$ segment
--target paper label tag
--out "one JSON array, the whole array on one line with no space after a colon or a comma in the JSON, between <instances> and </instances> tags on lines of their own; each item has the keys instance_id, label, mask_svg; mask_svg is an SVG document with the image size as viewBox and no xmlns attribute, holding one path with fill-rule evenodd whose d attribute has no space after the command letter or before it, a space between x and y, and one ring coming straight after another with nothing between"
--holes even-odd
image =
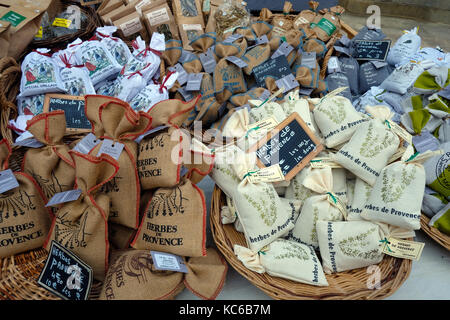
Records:
<instances>
[{"instance_id":1,"label":"paper label tag","mask_svg":"<svg viewBox=\"0 0 450 320\"><path fill-rule=\"evenodd\" d=\"M392 132L393 132L408 143L408 144L412 144L412 135L409 133L404 129L399 126L399 125L392 121L388 121Z\"/></svg>"},{"instance_id":2,"label":"paper label tag","mask_svg":"<svg viewBox=\"0 0 450 320\"><path fill-rule=\"evenodd\" d=\"M438 149L440 150L431 151L424 153L418 153L406 160L407 163L418 162L423 162L429 159L430 158L440 155L444 154L443 150Z\"/></svg>"},{"instance_id":3,"label":"paper label tag","mask_svg":"<svg viewBox=\"0 0 450 320\"><path fill-rule=\"evenodd\" d=\"M201 82L202 80L203 74L199 73L190 73L189 72L188 77L186 88L187 91L199 91L201 86Z\"/></svg>"},{"instance_id":4,"label":"paper label tag","mask_svg":"<svg viewBox=\"0 0 450 320\"><path fill-rule=\"evenodd\" d=\"M425 243L410 241L397 239L390 237L385 244L383 248L383 253L394 257L408 259L418 261L422 253Z\"/></svg>"},{"instance_id":5,"label":"paper label tag","mask_svg":"<svg viewBox=\"0 0 450 320\"><path fill-rule=\"evenodd\" d=\"M78 189L74 190L71 190L63 192L57 193L49 200L45 207L55 206L56 205L77 200L80 196L82 192L82 190Z\"/></svg>"},{"instance_id":6,"label":"paper label tag","mask_svg":"<svg viewBox=\"0 0 450 320\"><path fill-rule=\"evenodd\" d=\"M42 38L43 36L43 30L42 26L40 26L38 32L35 36L35 38Z\"/></svg>"},{"instance_id":7,"label":"paper label tag","mask_svg":"<svg viewBox=\"0 0 450 320\"><path fill-rule=\"evenodd\" d=\"M240 68L244 68L248 66L248 64L239 58L234 56L229 56L225 58L226 60L231 62L238 66Z\"/></svg>"},{"instance_id":8,"label":"paper label tag","mask_svg":"<svg viewBox=\"0 0 450 320\"><path fill-rule=\"evenodd\" d=\"M271 31L273 35L280 36L280 37L285 36L287 31L284 29L277 26L274 26Z\"/></svg>"},{"instance_id":9,"label":"paper label tag","mask_svg":"<svg viewBox=\"0 0 450 320\"><path fill-rule=\"evenodd\" d=\"M105 139L102 144L98 153L100 155L105 154L109 155L115 159L116 160L118 160L123 150L124 146L124 144L115 141L110 139Z\"/></svg>"},{"instance_id":10,"label":"paper label tag","mask_svg":"<svg viewBox=\"0 0 450 320\"><path fill-rule=\"evenodd\" d=\"M327 19L323 18L317 23L317 27L321 28L323 30L330 36L336 31L336 26L330 21Z\"/></svg>"},{"instance_id":11,"label":"paper label tag","mask_svg":"<svg viewBox=\"0 0 450 320\"><path fill-rule=\"evenodd\" d=\"M339 52L346 54L347 56L351 56L351 54L349 49L341 46L334 46L334 49Z\"/></svg>"},{"instance_id":12,"label":"paper label tag","mask_svg":"<svg viewBox=\"0 0 450 320\"><path fill-rule=\"evenodd\" d=\"M155 251L150 251L151 255L152 255L154 267L158 270L166 270L178 272L188 273L188 270L183 260L180 256L168 253L161 252Z\"/></svg>"},{"instance_id":13,"label":"paper label tag","mask_svg":"<svg viewBox=\"0 0 450 320\"><path fill-rule=\"evenodd\" d=\"M16 143L15 141L14 146L22 146L32 148L39 148L45 145L43 144L34 138L28 138L23 140L17 141L16 139Z\"/></svg>"},{"instance_id":14,"label":"paper label tag","mask_svg":"<svg viewBox=\"0 0 450 320\"><path fill-rule=\"evenodd\" d=\"M284 181L285 179L280 166L279 164L276 164L271 166L263 168L255 172L248 176L249 180L249 182L253 183L266 182L266 183Z\"/></svg>"},{"instance_id":15,"label":"paper label tag","mask_svg":"<svg viewBox=\"0 0 450 320\"><path fill-rule=\"evenodd\" d=\"M213 52L210 47L205 53L200 53L198 56L201 62L206 73L213 73L216 66L216 62L213 53Z\"/></svg>"},{"instance_id":16,"label":"paper label tag","mask_svg":"<svg viewBox=\"0 0 450 320\"><path fill-rule=\"evenodd\" d=\"M239 34L233 34L231 35L224 40L223 39L223 43L232 43L237 40L243 37L243 35Z\"/></svg>"},{"instance_id":17,"label":"paper label tag","mask_svg":"<svg viewBox=\"0 0 450 320\"><path fill-rule=\"evenodd\" d=\"M371 61L371 62L375 68L379 69L388 65L388 63L387 62L379 61Z\"/></svg>"},{"instance_id":18,"label":"paper label tag","mask_svg":"<svg viewBox=\"0 0 450 320\"><path fill-rule=\"evenodd\" d=\"M0 171L0 194L13 189L19 187L19 184L14 174L11 169L6 169L8 170Z\"/></svg>"},{"instance_id":19,"label":"paper label tag","mask_svg":"<svg viewBox=\"0 0 450 320\"><path fill-rule=\"evenodd\" d=\"M271 59L274 59L282 55L284 55L287 57L294 48L288 43L287 42L283 42L274 53L271 57ZM284 33L286 32L285 30Z\"/></svg>"},{"instance_id":20,"label":"paper label tag","mask_svg":"<svg viewBox=\"0 0 450 320\"><path fill-rule=\"evenodd\" d=\"M264 35L256 39L256 45L264 44L269 42L267 35Z\"/></svg>"},{"instance_id":21,"label":"paper label tag","mask_svg":"<svg viewBox=\"0 0 450 320\"><path fill-rule=\"evenodd\" d=\"M188 73L186 71L180 63L178 63L174 66L167 69L170 71L178 72L178 76L177 81L178 81L180 85L182 85L187 82Z\"/></svg>"},{"instance_id":22,"label":"paper label tag","mask_svg":"<svg viewBox=\"0 0 450 320\"><path fill-rule=\"evenodd\" d=\"M182 49L182 52L180 56L179 61L180 63L184 63L190 60L195 59L196 56L193 53L186 50Z\"/></svg>"},{"instance_id":23,"label":"paper label tag","mask_svg":"<svg viewBox=\"0 0 450 320\"><path fill-rule=\"evenodd\" d=\"M73 149L73 150L84 154L88 154L95 146L102 142L102 140L97 138L94 134L90 133L87 135L80 141L77 144Z\"/></svg>"},{"instance_id":24,"label":"paper label tag","mask_svg":"<svg viewBox=\"0 0 450 320\"><path fill-rule=\"evenodd\" d=\"M72 20L65 19L61 18L55 18L52 24L54 26L60 27L69 28L72 23Z\"/></svg>"},{"instance_id":25,"label":"paper label tag","mask_svg":"<svg viewBox=\"0 0 450 320\"><path fill-rule=\"evenodd\" d=\"M301 62L301 66L305 66L309 68L314 69L316 68L317 61L316 60L316 52L303 52L302 55Z\"/></svg>"},{"instance_id":26,"label":"paper label tag","mask_svg":"<svg viewBox=\"0 0 450 320\"><path fill-rule=\"evenodd\" d=\"M340 43L346 47L350 47L349 46L351 42L351 38L350 40L347 35L344 34L339 40Z\"/></svg>"},{"instance_id":27,"label":"paper label tag","mask_svg":"<svg viewBox=\"0 0 450 320\"><path fill-rule=\"evenodd\" d=\"M335 162L332 158L328 157L317 157L310 161L310 163L312 168L317 168L315 169L328 167L333 168L343 168L339 163Z\"/></svg>"},{"instance_id":28,"label":"paper label tag","mask_svg":"<svg viewBox=\"0 0 450 320\"><path fill-rule=\"evenodd\" d=\"M177 91L182 95L184 100L187 101L189 101L193 99L194 97L191 93L187 91L185 87L180 87Z\"/></svg>"},{"instance_id":29,"label":"paper label tag","mask_svg":"<svg viewBox=\"0 0 450 320\"><path fill-rule=\"evenodd\" d=\"M120 25L119 27L122 31L124 36L128 37L129 36L134 34L138 32L142 29L142 25L139 17L137 17L135 18L130 20Z\"/></svg>"},{"instance_id":30,"label":"paper label tag","mask_svg":"<svg viewBox=\"0 0 450 320\"><path fill-rule=\"evenodd\" d=\"M169 21L170 19L167 11L166 8L161 8L163 9L156 10L151 12L146 15L149 21L151 26L153 26L161 24Z\"/></svg>"},{"instance_id":31,"label":"paper label tag","mask_svg":"<svg viewBox=\"0 0 450 320\"><path fill-rule=\"evenodd\" d=\"M299 94L303 96L310 96L312 92L313 92L315 88L306 88L302 87L299 91Z\"/></svg>"},{"instance_id":32,"label":"paper label tag","mask_svg":"<svg viewBox=\"0 0 450 320\"><path fill-rule=\"evenodd\" d=\"M143 0L141 1L137 4L135 6L136 11L140 14L142 13L142 8L146 5L151 3L151 1L149 0Z\"/></svg>"},{"instance_id":33,"label":"paper label tag","mask_svg":"<svg viewBox=\"0 0 450 320\"><path fill-rule=\"evenodd\" d=\"M427 131L422 131L420 135L413 136L412 138L412 142L415 148L418 152L423 153L429 150L434 151L439 149L440 147L440 141L429 132Z\"/></svg>"},{"instance_id":34,"label":"paper label tag","mask_svg":"<svg viewBox=\"0 0 450 320\"><path fill-rule=\"evenodd\" d=\"M59 297L68 300L87 300L90 292L93 279L93 269L77 256L57 242L52 240L49 254L44 267L38 279L38 284Z\"/></svg>"},{"instance_id":35,"label":"paper label tag","mask_svg":"<svg viewBox=\"0 0 450 320\"><path fill-rule=\"evenodd\" d=\"M295 21L294 23L295 27L298 27L303 24L308 24L310 23L306 18L302 17L298 17Z\"/></svg>"},{"instance_id":36,"label":"paper label tag","mask_svg":"<svg viewBox=\"0 0 450 320\"><path fill-rule=\"evenodd\" d=\"M263 93L260 95L259 99L263 101L269 98L271 94L269 90L265 89L264 89Z\"/></svg>"},{"instance_id":37,"label":"paper label tag","mask_svg":"<svg viewBox=\"0 0 450 320\"><path fill-rule=\"evenodd\" d=\"M332 58L331 56L328 62L327 69L328 67L328 72L331 73L337 72L341 72L341 70L338 58L333 56Z\"/></svg>"},{"instance_id":38,"label":"paper label tag","mask_svg":"<svg viewBox=\"0 0 450 320\"><path fill-rule=\"evenodd\" d=\"M253 136L260 133L262 129L263 131L268 132L275 128L279 123L274 116L270 116L272 117L267 118L255 123L248 125L247 129L248 133L248 134Z\"/></svg>"},{"instance_id":39,"label":"paper label tag","mask_svg":"<svg viewBox=\"0 0 450 320\"><path fill-rule=\"evenodd\" d=\"M294 75L292 74L290 74L280 79L275 81L278 88L284 88L283 91L283 93L285 93L291 90L300 86L299 82L296 80Z\"/></svg>"},{"instance_id":40,"label":"paper label tag","mask_svg":"<svg viewBox=\"0 0 450 320\"><path fill-rule=\"evenodd\" d=\"M389 164L395 161L401 157L405 153L406 149L406 148L402 146L398 148L398 149L391 157L388 161L388 165Z\"/></svg>"},{"instance_id":41,"label":"paper label tag","mask_svg":"<svg viewBox=\"0 0 450 320\"><path fill-rule=\"evenodd\" d=\"M20 23L26 19L26 17L16 12L12 11L8 11L7 13L0 18L0 20L2 20L10 22L13 27L17 27Z\"/></svg>"},{"instance_id":42,"label":"paper label tag","mask_svg":"<svg viewBox=\"0 0 450 320\"><path fill-rule=\"evenodd\" d=\"M152 129L141 135L137 138L136 137L135 142L140 143L144 137L145 138L148 134L149 135L156 132L164 129L168 127L169 126L163 125Z\"/></svg>"}]
</instances>

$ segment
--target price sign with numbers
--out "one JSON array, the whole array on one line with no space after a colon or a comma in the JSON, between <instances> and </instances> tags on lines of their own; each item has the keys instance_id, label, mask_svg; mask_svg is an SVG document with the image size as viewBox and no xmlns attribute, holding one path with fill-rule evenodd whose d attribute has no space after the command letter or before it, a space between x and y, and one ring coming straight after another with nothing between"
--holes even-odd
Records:
<instances>
[{"instance_id":1,"label":"price sign with numbers","mask_svg":"<svg viewBox=\"0 0 450 320\"><path fill-rule=\"evenodd\" d=\"M281 55L273 59L270 59L260 65L253 68L253 72L257 82L258 86L262 87L266 87L265 82L266 77L273 77L275 81L283 78L291 74L292 74L289 64L285 55Z\"/></svg>"}]
</instances>

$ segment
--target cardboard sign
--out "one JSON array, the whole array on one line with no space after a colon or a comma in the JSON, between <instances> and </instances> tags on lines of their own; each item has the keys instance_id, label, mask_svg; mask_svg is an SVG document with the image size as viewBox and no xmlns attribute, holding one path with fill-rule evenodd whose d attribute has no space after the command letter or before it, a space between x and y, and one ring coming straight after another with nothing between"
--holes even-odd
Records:
<instances>
[{"instance_id":1,"label":"cardboard sign","mask_svg":"<svg viewBox=\"0 0 450 320\"><path fill-rule=\"evenodd\" d=\"M265 78L270 76L277 80L281 79L290 74L292 74L289 64L285 55L281 55L273 59L270 59L260 65L253 68L253 72L259 87L266 87Z\"/></svg>"},{"instance_id":2,"label":"cardboard sign","mask_svg":"<svg viewBox=\"0 0 450 320\"><path fill-rule=\"evenodd\" d=\"M294 112L264 137L249 149L248 152L256 152L257 158L257 165L261 168L269 167L276 164L280 165L283 174L286 180L290 180L304 167L323 150L323 146L318 139L301 118L297 112Z\"/></svg>"},{"instance_id":3,"label":"cardboard sign","mask_svg":"<svg viewBox=\"0 0 450 320\"><path fill-rule=\"evenodd\" d=\"M391 45L391 40L376 41L356 40L354 41L355 47L355 52L353 57L358 60L368 60L385 61Z\"/></svg>"},{"instance_id":4,"label":"cardboard sign","mask_svg":"<svg viewBox=\"0 0 450 320\"><path fill-rule=\"evenodd\" d=\"M89 295L93 279L93 273L92 268L67 249L62 246L56 241L52 241L48 257L44 267L38 279L38 284L59 297L68 300L87 300Z\"/></svg>"},{"instance_id":5,"label":"cardboard sign","mask_svg":"<svg viewBox=\"0 0 450 320\"><path fill-rule=\"evenodd\" d=\"M64 110L66 119L67 133L72 133L91 132L91 124L85 115L84 109L85 105L84 97L80 96L75 96L60 94L46 94L44 102L43 112L47 112L57 110Z\"/></svg>"}]
</instances>

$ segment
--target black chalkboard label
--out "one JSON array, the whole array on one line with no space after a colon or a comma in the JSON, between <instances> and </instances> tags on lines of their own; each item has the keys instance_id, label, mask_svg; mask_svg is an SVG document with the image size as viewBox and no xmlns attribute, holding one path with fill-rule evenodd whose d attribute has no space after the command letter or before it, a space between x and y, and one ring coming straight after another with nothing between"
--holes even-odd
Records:
<instances>
[{"instance_id":1,"label":"black chalkboard label","mask_svg":"<svg viewBox=\"0 0 450 320\"><path fill-rule=\"evenodd\" d=\"M65 112L67 131L70 132L87 132L91 131L91 124L85 115L85 102L84 97L80 96L73 96L61 94L47 94L45 97L43 112L48 112L58 110L62 110Z\"/></svg>"},{"instance_id":2,"label":"black chalkboard label","mask_svg":"<svg viewBox=\"0 0 450 320\"><path fill-rule=\"evenodd\" d=\"M353 57L358 60L366 60L385 61L390 48L391 42L390 40L377 41L361 40L355 40L354 43L355 49Z\"/></svg>"},{"instance_id":3,"label":"black chalkboard label","mask_svg":"<svg viewBox=\"0 0 450 320\"><path fill-rule=\"evenodd\" d=\"M87 300L90 292L93 278L93 273L92 268L72 253L55 241L52 241L48 258L38 280L38 284L54 294L66 300Z\"/></svg>"},{"instance_id":4,"label":"black chalkboard label","mask_svg":"<svg viewBox=\"0 0 450 320\"><path fill-rule=\"evenodd\" d=\"M263 63L253 68L253 72L256 80L259 87L266 87L265 78L269 76L274 78L275 80L279 80L292 73L287 59L285 55L281 55L273 59L270 59Z\"/></svg>"},{"instance_id":5,"label":"black chalkboard label","mask_svg":"<svg viewBox=\"0 0 450 320\"><path fill-rule=\"evenodd\" d=\"M298 113L294 112L286 119L271 131L262 139L249 149L249 152L256 152L258 166L262 168L274 165L279 164L285 178L285 180L290 180L304 167L323 150L323 146L318 139L301 118Z\"/></svg>"}]
</instances>

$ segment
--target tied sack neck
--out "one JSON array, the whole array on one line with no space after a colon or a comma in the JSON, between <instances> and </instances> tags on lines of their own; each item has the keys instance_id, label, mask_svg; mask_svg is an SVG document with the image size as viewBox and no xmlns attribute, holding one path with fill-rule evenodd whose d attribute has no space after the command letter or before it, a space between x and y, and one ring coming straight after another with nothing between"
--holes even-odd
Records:
<instances>
[{"instance_id":1,"label":"tied sack neck","mask_svg":"<svg viewBox=\"0 0 450 320\"><path fill-rule=\"evenodd\" d=\"M261 274L265 273L265 269L263 265L261 263L259 255L259 252L255 252L249 249L239 245L234 244L234 252L238 259L242 262L244 266L250 270Z\"/></svg>"},{"instance_id":2,"label":"tied sack neck","mask_svg":"<svg viewBox=\"0 0 450 320\"><path fill-rule=\"evenodd\" d=\"M259 169L255 169L256 165L256 152L247 153L241 152L235 156L232 166L240 180L242 180L241 183L244 186L249 183L251 184L249 177Z\"/></svg>"},{"instance_id":3,"label":"tied sack neck","mask_svg":"<svg viewBox=\"0 0 450 320\"><path fill-rule=\"evenodd\" d=\"M53 150L61 159L73 167L74 164L68 152L68 147L63 142L63 138L66 131L66 126L65 111L60 110L50 112L41 114L28 121L26 130L33 134L36 140L37 140L47 146L43 148L46 148Z\"/></svg>"},{"instance_id":4,"label":"tied sack neck","mask_svg":"<svg viewBox=\"0 0 450 320\"><path fill-rule=\"evenodd\" d=\"M320 169L315 169L311 170L310 174L304 179L303 184L305 187L317 193L322 194L326 194L329 202L334 206L342 213L344 217L347 217L347 213L345 210L345 205L342 204L339 197L333 193L333 180L332 169L328 166Z\"/></svg>"}]
</instances>

